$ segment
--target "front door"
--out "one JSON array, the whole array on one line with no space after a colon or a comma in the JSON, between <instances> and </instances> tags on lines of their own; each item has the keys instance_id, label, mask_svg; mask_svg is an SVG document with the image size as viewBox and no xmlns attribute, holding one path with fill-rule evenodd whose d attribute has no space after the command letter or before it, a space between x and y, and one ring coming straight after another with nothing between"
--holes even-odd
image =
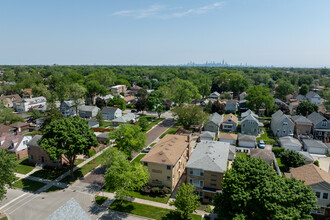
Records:
<instances>
[{"instance_id":1,"label":"front door","mask_svg":"<svg viewBox=\"0 0 330 220\"><path fill-rule=\"evenodd\" d=\"M44 157L42 155L41 160L41 162L44 163Z\"/></svg>"}]
</instances>

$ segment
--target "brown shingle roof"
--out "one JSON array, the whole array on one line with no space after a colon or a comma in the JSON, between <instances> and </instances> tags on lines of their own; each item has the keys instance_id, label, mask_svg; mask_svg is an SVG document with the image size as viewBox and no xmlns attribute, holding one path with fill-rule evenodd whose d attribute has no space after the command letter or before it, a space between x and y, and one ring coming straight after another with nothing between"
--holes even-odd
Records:
<instances>
[{"instance_id":1,"label":"brown shingle roof","mask_svg":"<svg viewBox=\"0 0 330 220\"><path fill-rule=\"evenodd\" d=\"M0 136L5 133L9 133L14 130L13 129L12 127L1 124L0 125Z\"/></svg>"},{"instance_id":2,"label":"brown shingle roof","mask_svg":"<svg viewBox=\"0 0 330 220\"><path fill-rule=\"evenodd\" d=\"M144 162L148 162L162 164L171 165L175 165L177 161L181 156L187 147L188 143L187 140L187 136L175 135L168 134L162 138L152 149L141 161Z\"/></svg>"},{"instance_id":3,"label":"brown shingle roof","mask_svg":"<svg viewBox=\"0 0 330 220\"><path fill-rule=\"evenodd\" d=\"M220 133L219 136L219 138L223 139L236 140L237 140L237 135L232 133Z\"/></svg>"},{"instance_id":4,"label":"brown shingle roof","mask_svg":"<svg viewBox=\"0 0 330 220\"><path fill-rule=\"evenodd\" d=\"M238 118L234 115L230 113L230 114L224 116L223 120L224 122L230 119L236 123L237 125L238 123Z\"/></svg>"},{"instance_id":5,"label":"brown shingle roof","mask_svg":"<svg viewBox=\"0 0 330 220\"><path fill-rule=\"evenodd\" d=\"M29 125L28 123L21 122L17 122L12 124L11 123L10 127L18 128L26 126L30 126Z\"/></svg>"},{"instance_id":6,"label":"brown shingle roof","mask_svg":"<svg viewBox=\"0 0 330 220\"><path fill-rule=\"evenodd\" d=\"M309 164L297 168L293 168L291 169L289 174L285 174L286 177L290 178L294 178L298 180L303 180L305 185L310 185L321 182L326 181L324 182L330 183L330 174L324 171L318 167L313 164Z\"/></svg>"}]
</instances>

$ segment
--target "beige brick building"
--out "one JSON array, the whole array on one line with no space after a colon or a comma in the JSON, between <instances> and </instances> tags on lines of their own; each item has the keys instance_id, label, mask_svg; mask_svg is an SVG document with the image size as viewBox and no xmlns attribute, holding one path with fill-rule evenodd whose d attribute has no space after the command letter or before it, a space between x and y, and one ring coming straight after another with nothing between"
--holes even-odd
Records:
<instances>
[{"instance_id":1,"label":"beige brick building","mask_svg":"<svg viewBox=\"0 0 330 220\"><path fill-rule=\"evenodd\" d=\"M141 161L143 165L147 167L150 174L149 184L157 186L164 186L169 187L173 191L178 183L181 177L184 173L186 165L191 153L191 145L190 136L172 135L168 134L161 139L152 149Z\"/></svg>"}]
</instances>

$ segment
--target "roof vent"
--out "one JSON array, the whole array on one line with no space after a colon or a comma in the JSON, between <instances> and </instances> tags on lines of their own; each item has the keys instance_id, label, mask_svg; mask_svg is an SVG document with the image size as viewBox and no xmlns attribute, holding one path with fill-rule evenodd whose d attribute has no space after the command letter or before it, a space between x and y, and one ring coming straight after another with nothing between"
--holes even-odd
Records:
<instances>
[{"instance_id":1,"label":"roof vent","mask_svg":"<svg viewBox=\"0 0 330 220\"><path fill-rule=\"evenodd\" d=\"M164 160L163 158L162 162L166 162L165 158Z\"/></svg>"},{"instance_id":2,"label":"roof vent","mask_svg":"<svg viewBox=\"0 0 330 220\"><path fill-rule=\"evenodd\" d=\"M162 150L160 153L159 151L159 155L163 155L163 154Z\"/></svg>"}]
</instances>

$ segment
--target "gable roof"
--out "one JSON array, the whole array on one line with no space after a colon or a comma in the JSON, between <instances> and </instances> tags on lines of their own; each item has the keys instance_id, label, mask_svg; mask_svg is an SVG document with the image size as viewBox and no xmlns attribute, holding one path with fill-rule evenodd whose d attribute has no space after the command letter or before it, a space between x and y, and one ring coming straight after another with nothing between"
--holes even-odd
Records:
<instances>
[{"instance_id":1,"label":"gable roof","mask_svg":"<svg viewBox=\"0 0 330 220\"><path fill-rule=\"evenodd\" d=\"M301 115L297 115L299 116L293 116L291 117L294 122L298 124L305 125L312 125L312 121L305 117Z\"/></svg>"},{"instance_id":2,"label":"gable roof","mask_svg":"<svg viewBox=\"0 0 330 220\"><path fill-rule=\"evenodd\" d=\"M14 129L13 127L1 124L0 125L0 136L3 134L8 133L10 133L15 130Z\"/></svg>"},{"instance_id":3,"label":"gable roof","mask_svg":"<svg viewBox=\"0 0 330 220\"><path fill-rule=\"evenodd\" d=\"M241 141L256 142L256 136L250 135L245 135L241 134L238 136L238 140Z\"/></svg>"},{"instance_id":4,"label":"gable roof","mask_svg":"<svg viewBox=\"0 0 330 220\"><path fill-rule=\"evenodd\" d=\"M290 136L283 136L285 137L280 137L279 139L281 146L285 145L290 146L297 146L302 147L302 145L299 140Z\"/></svg>"},{"instance_id":5,"label":"gable roof","mask_svg":"<svg viewBox=\"0 0 330 220\"><path fill-rule=\"evenodd\" d=\"M216 133L215 132L205 131L201 131L200 137L213 138L214 140Z\"/></svg>"},{"instance_id":6,"label":"gable roof","mask_svg":"<svg viewBox=\"0 0 330 220\"><path fill-rule=\"evenodd\" d=\"M314 160L314 159L308 152L304 151L298 151L299 154L304 158L306 162L313 162Z\"/></svg>"},{"instance_id":7,"label":"gable roof","mask_svg":"<svg viewBox=\"0 0 330 220\"><path fill-rule=\"evenodd\" d=\"M306 147L310 147L319 148L328 149L327 145L325 145L322 141L311 139L303 139L302 141Z\"/></svg>"},{"instance_id":8,"label":"gable roof","mask_svg":"<svg viewBox=\"0 0 330 220\"><path fill-rule=\"evenodd\" d=\"M242 123L246 121L254 121L259 123L259 121L254 117L250 114L245 117L244 118L241 122Z\"/></svg>"},{"instance_id":9,"label":"gable roof","mask_svg":"<svg viewBox=\"0 0 330 220\"><path fill-rule=\"evenodd\" d=\"M40 144L39 146L38 142L42 137L42 135L36 135L26 144L29 146L36 147L40 147Z\"/></svg>"},{"instance_id":10,"label":"gable roof","mask_svg":"<svg viewBox=\"0 0 330 220\"><path fill-rule=\"evenodd\" d=\"M112 122L125 123L129 121L137 119L139 116L140 115L136 115L133 113L129 113L113 120L112 121Z\"/></svg>"},{"instance_id":11,"label":"gable roof","mask_svg":"<svg viewBox=\"0 0 330 220\"><path fill-rule=\"evenodd\" d=\"M293 122L291 120L291 116L287 115L286 115L280 110L279 110L273 114L271 120L271 124L272 128L279 128L281 125L283 121L284 120L286 119L293 124Z\"/></svg>"},{"instance_id":12,"label":"gable roof","mask_svg":"<svg viewBox=\"0 0 330 220\"><path fill-rule=\"evenodd\" d=\"M29 124L24 122L18 122L14 123L8 126L15 128L18 128L26 126L29 126Z\"/></svg>"},{"instance_id":13,"label":"gable roof","mask_svg":"<svg viewBox=\"0 0 330 220\"><path fill-rule=\"evenodd\" d=\"M11 99L13 99L13 101L18 101L22 99L18 94L12 94L14 95L10 95L0 96L0 100L8 98Z\"/></svg>"},{"instance_id":14,"label":"gable roof","mask_svg":"<svg viewBox=\"0 0 330 220\"><path fill-rule=\"evenodd\" d=\"M101 112L103 113L114 114L117 110L121 110L119 108L109 107L104 107Z\"/></svg>"},{"instance_id":15,"label":"gable roof","mask_svg":"<svg viewBox=\"0 0 330 220\"><path fill-rule=\"evenodd\" d=\"M293 168L289 171L291 172L285 175L289 178L294 178L298 180L303 180L305 185L310 185L322 182L326 182L330 184L330 174L323 170L313 164L308 164L300 167L294 168Z\"/></svg>"},{"instance_id":16,"label":"gable roof","mask_svg":"<svg viewBox=\"0 0 330 220\"><path fill-rule=\"evenodd\" d=\"M307 118L315 124L313 125L315 125L322 121L326 119L325 117L324 117L320 114L316 112L311 113L310 116L309 114Z\"/></svg>"},{"instance_id":17,"label":"gable roof","mask_svg":"<svg viewBox=\"0 0 330 220\"><path fill-rule=\"evenodd\" d=\"M145 157L140 160L143 162L148 162L161 164L170 165L175 165L178 160L186 149L189 143L187 141L187 136L175 135L167 134L157 143Z\"/></svg>"},{"instance_id":18,"label":"gable roof","mask_svg":"<svg viewBox=\"0 0 330 220\"><path fill-rule=\"evenodd\" d=\"M249 109L248 110L244 112L241 114L241 118L244 118L248 116L248 115L252 115L254 118L258 119L258 115L257 115L254 113Z\"/></svg>"},{"instance_id":19,"label":"gable roof","mask_svg":"<svg viewBox=\"0 0 330 220\"><path fill-rule=\"evenodd\" d=\"M186 165L186 167L191 168L200 169L213 172L218 172L223 173L226 171L229 151L229 143L224 142L210 141L203 141L199 143L198 143L196 147L192 153Z\"/></svg>"},{"instance_id":20,"label":"gable roof","mask_svg":"<svg viewBox=\"0 0 330 220\"><path fill-rule=\"evenodd\" d=\"M89 112L94 111L96 109L100 109L96 106L94 106L82 105L79 109L81 110L79 111L84 111Z\"/></svg>"},{"instance_id":21,"label":"gable roof","mask_svg":"<svg viewBox=\"0 0 330 220\"><path fill-rule=\"evenodd\" d=\"M232 133L220 133L219 136L220 139L237 140L237 135Z\"/></svg>"},{"instance_id":22,"label":"gable roof","mask_svg":"<svg viewBox=\"0 0 330 220\"><path fill-rule=\"evenodd\" d=\"M307 93L306 96L308 98L312 98L316 97L319 98L320 96L316 93L317 92L311 91Z\"/></svg>"},{"instance_id":23,"label":"gable roof","mask_svg":"<svg viewBox=\"0 0 330 220\"><path fill-rule=\"evenodd\" d=\"M223 119L224 122L230 119L237 124L238 124L238 117L237 117L231 113L229 114L224 116Z\"/></svg>"},{"instance_id":24,"label":"gable roof","mask_svg":"<svg viewBox=\"0 0 330 220\"><path fill-rule=\"evenodd\" d=\"M254 157L255 158L259 158L265 161L269 164L272 165L274 159L274 155L273 155L272 151L263 149L257 149L253 148L251 149L250 150L250 156Z\"/></svg>"},{"instance_id":25,"label":"gable roof","mask_svg":"<svg viewBox=\"0 0 330 220\"><path fill-rule=\"evenodd\" d=\"M0 148L5 149L9 151L15 152L23 149L18 149L20 145L24 138L24 137L28 137L32 138L31 136L17 135L11 134L7 134L3 136L0 139L1 140L3 141L3 144L0 145ZM11 148L11 144L13 143L14 144L13 148Z\"/></svg>"},{"instance_id":26,"label":"gable roof","mask_svg":"<svg viewBox=\"0 0 330 220\"><path fill-rule=\"evenodd\" d=\"M87 213L85 211L74 198L72 198L69 200L63 205L46 218L46 220L61 220L65 219L78 220L91 220L91 219Z\"/></svg>"},{"instance_id":27,"label":"gable roof","mask_svg":"<svg viewBox=\"0 0 330 220\"><path fill-rule=\"evenodd\" d=\"M306 96L304 96L300 94L295 98L300 102L305 101L307 100Z\"/></svg>"},{"instance_id":28,"label":"gable roof","mask_svg":"<svg viewBox=\"0 0 330 220\"><path fill-rule=\"evenodd\" d=\"M220 97L220 94L219 93L215 91L215 92L212 93L208 96L210 97L211 96L215 96Z\"/></svg>"},{"instance_id":29,"label":"gable roof","mask_svg":"<svg viewBox=\"0 0 330 220\"><path fill-rule=\"evenodd\" d=\"M209 121L212 122L217 125L220 126L221 122L222 124L223 116L218 114L219 113L213 113L213 114L209 116Z\"/></svg>"}]
</instances>

